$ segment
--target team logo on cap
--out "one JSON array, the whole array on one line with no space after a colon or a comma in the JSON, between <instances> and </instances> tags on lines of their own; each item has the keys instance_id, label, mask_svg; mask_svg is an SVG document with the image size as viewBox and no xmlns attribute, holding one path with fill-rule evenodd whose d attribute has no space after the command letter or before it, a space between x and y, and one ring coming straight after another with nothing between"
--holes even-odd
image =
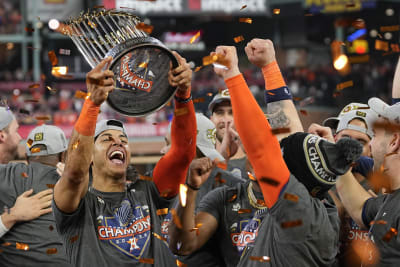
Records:
<instances>
[{"instance_id":1,"label":"team logo on cap","mask_svg":"<svg viewBox=\"0 0 400 267\"><path fill-rule=\"evenodd\" d=\"M34 141L42 141L43 139L43 133L35 133L34 137Z\"/></svg>"},{"instance_id":2,"label":"team logo on cap","mask_svg":"<svg viewBox=\"0 0 400 267\"><path fill-rule=\"evenodd\" d=\"M366 117L366 113L361 111L356 111L356 116L365 117Z\"/></svg>"},{"instance_id":3,"label":"team logo on cap","mask_svg":"<svg viewBox=\"0 0 400 267\"><path fill-rule=\"evenodd\" d=\"M216 128L212 128L214 129L207 129L207 138L211 140L214 145L216 144Z\"/></svg>"},{"instance_id":4,"label":"team logo on cap","mask_svg":"<svg viewBox=\"0 0 400 267\"><path fill-rule=\"evenodd\" d=\"M221 96L228 97L230 96L229 91L230 90L226 89L222 91L221 92Z\"/></svg>"}]
</instances>

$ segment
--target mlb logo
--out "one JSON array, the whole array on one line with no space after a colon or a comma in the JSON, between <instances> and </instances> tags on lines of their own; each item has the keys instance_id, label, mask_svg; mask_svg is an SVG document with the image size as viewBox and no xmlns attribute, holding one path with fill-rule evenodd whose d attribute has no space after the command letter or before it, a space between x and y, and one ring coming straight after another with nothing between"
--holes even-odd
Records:
<instances>
[{"instance_id":1,"label":"mlb logo","mask_svg":"<svg viewBox=\"0 0 400 267\"><path fill-rule=\"evenodd\" d=\"M36 133L34 136L34 141L42 141L43 139L43 133Z\"/></svg>"}]
</instances>

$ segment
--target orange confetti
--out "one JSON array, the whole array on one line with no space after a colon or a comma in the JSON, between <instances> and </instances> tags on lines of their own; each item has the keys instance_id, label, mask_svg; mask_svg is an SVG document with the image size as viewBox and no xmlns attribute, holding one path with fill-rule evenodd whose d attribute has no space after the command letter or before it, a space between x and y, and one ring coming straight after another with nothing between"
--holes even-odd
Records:
<instances>
[{"instance_id":1,"label":"orange confetti","mask_svg":"<svg viewBox=\"0 0 400 267\"><path fill-rule=\"evenodd\" d=\"M57 252L57 248L50 248L46 250L46 253L49 255L57 254L58 250Z\"/></svg>"},{"instance_id":2,"label":"orange confetti","mask_svg":"<svg viewBox=\"0 0 400 267\"><path fill-rule=\"evenodd\" d=\"M273 9L273 13L276 15L279 15L280 13L280 9Z\"/></svg>"},{"instance_id":3,"label":"orange confetti","mask_svg":"<svg viewBox=\"0 0 400 267\"><path fill-rule=\"evenodd\" d=\"M153 179L153 178L149 176L139 175L139 179L147 181L152 181Z\"/></svg>"},{"instance_id":4,"label":"orange confetti","mask_svg":"<svg viewBox=\"0 0 400 267\"><path fill-rule=\"evenodd\" d=\"M47 89L52 92L56 92L56 89L52 89L50 86L46 86Z\"/></svg>"},{"instance_id":5,"label":"orange confetti","mask_svg":"<svg viewBox=\"0 0 400 267\"><path fill-rule=\"evenodd\" d=\"M378 224L383 225L387 224L387 222L383 220L378 220L376 221L372 221L371 220L370 225Z\"/></svg>"},{"instance_id":6,"label":"orange confetti","mask_svg":"<svg viewBox=\"0 0 400 267\"><path fill-rule=\"evenodd\" d=\"M78 90L77 92L76 90L74 97L80 99L86 99L87 96L88 98L88 94L82 91Z\"/></svg>"},{"instance_id":7,"label":"orange confetti","mask_svg":"<svg viewBox=\"0 0 400 267\"><path fill-rule=\"evenodd\" d=\"M143 68L147 68L148 64L147 62L143 62L139 64L138 67Z\"/></svg>"},{"instance_id":8,"label":"orange confetti","mask_svg":"<svg viewBox=\"0 0 400 267\"><path fill-rule=\"evenodd\" d=\"M233 38L235 43L240 43L238 42L244 41L244 37L241 35Z\"/></svg>"},{"instance_id":9,"label":"orange confetti","mask_svg":"<svg viewBox=\"0 0 400 267\"><path fill-rule=\"evenodd\" d=\"M227 168L227 163L223 162L217 162L216 165L217 167L223 170L226 170Z\"/></svg>"},{"instance_id":10,"label":"orange confetti","mask_svg":"<svg viewBox=\"0 0 400 267\"><path fill-rule=\"evenodd\" d=\"M255 256L250 256L249 259L253 261L264 262L268 262L270 261L270 257L266 256L259 256L261 257Z\"/></svg>"},{"instance_id":11,"label":"orange confetti","mask_svg":"<svg viewBox=\"0 0 400 267\"><path fill-rule=\"evenodd\" d=\"M174 111L174 115L176 116L180 116L184 115L188 113L188 109L185 107L183 108L179 108Z\"/></svg>"},{"instance_id":12,"label":"orange confetti","mask_svg":"<svg viewBox=\"0 0 400 267\"><path fill-rule=\"evenodd\" d=\"M186 264L182 262L177 259L176 258L176 263L177 267L187 267L187 264Z\"/></svg>"},{"instance_id":13,"label":"orange confetti","mask_svg":"<svg viewBox=\"0 0 400 267\"><path fill-rule=\"evenodd\" d=\"M216 183L222 184L226 183L226 180L221 178L221 173L217 173L217 176L216 174L215 179Z\"/></svg>"},{"instance_id":14,"label":"orange confetti","mask_svg":"<svg viewBox=\"0 0 400 267\"><path fill-rule=\"evenodd\" d=\"M266 206L265 201L260 199L257 199L257 204L262 206Z\"/></svg>"},{"instance_id":15,"label":"orange confetti","mask_svg":"<svg viewBox=\"0 0 400 267\"><path fill-rule=\"evenodd\" d=\"M375 42L375 49L378 50L388 51L389 49L389 43L385 41L377 40Z\"/></svg>"},{"instance_id":16,"label":"orange confetti","mask_svg":"<svg viewBox=\"0 0 400 267\"><path fill-rule=\"evenodd\" d=\"M284 199L297 203L298 203L299 197L296 195L288 193L285 193L284 195Z\"/></svg>"},{"instance_id":17,"label":"orange confetti","mask_svg":"<svg viewBox=\"0 0 400 267\"><path fill-rule=\"evenodd\" d=\"M197 223L195 227L189 230L189 232L197 231L196 232L197 237L199 234L199 230L202 225L202 223Z\"/></svg>"},{"instance_id":18,"label":"orange confetti","mask_svg":"<svg viewBox=\"0 0 400 267\"><path fill-rule=\"evenodd\" d=\"M29 33L30 32L34 32L34 29L33 28L25 27L25 31Z\"/></svg>"},{"instance_id":19,"label":"orange confetti","mask_svg":"<svg viewBox=\"0 0 400 267\"><path fill-rule=\"evenodd\" d=\"M228 201L228 202L232 202L237 198L237 194L234 194Z\"/></svg>"},{"instance_id":20,"label":"orange confetti","mask_svg":"<svg viewBox=\"0 0 400 267\"><path fill-rule=\"evenodd\" d=\"M156 212L157 215L164 215L168 214L168 208L164 208L162 209L158 209Z\"/></svg>"},{"instance_id":21,"label":"orange confetti","mask_svg":"<svg viewBox=\"0 0 400 267\"><path fill-rule=\"evenodd\" d=\"M281 223L281 227L285 229L286 228L288 228L300 226L302 225L302 221L300 218L299 220L284 222Z\"/></svg>"},{"instance_id":22,"label":"orange confetti","mask_svg":"<svg viewBox=\"0 0 400 267\"><path fill-rule=\"evenodd\" d=\"M199 66L195 68L194 72L198 72L201 68L202 69L203 66Z\"/></svg>"},{"instance_id":23,"label":"orange confetti","mask_svg":"<svg viewBox=\"0 0 400 267\"><path fill-rule=\"evenodd\" d=\"M400 25L394 25L390 26L381 26L380 29L381 32L386 32L399 31L400 29Z\"/></svg>"},{"instance_id":24,"label":"orange confetti","mask_svg":"<svg viewBox=\"0 0 400 267\"><path fill-rule=\"evenodd\" d=\"M140 260L139 258L139 262L149 264L154 264L154 259L152 258L141 258Z\"/></svg>"},{"instance_id":25,"label":"orange confetti","mask_svg":"<svg viewBox=\"0 0 400 267\"><path fill-rule=\"evenodd\" d=\"M281 183L279 181L266 177L262 177L261 179L260 177L260 182L263 182L268 184L272 186L277 186Z\"/></svg>"},{"instance_id":26,"label":"orange confetti","mask_svg":"<svg viewBox=\"0 0 400 267\"><path fill-rule=\"evenodd\" d=\"M250 18L239 18L239 22L245 23L252 24L252 19Z\"/></svg>"},{"instance_id":27,"label":"orange confetti","mask_svg":"<svg viewBox=\"0 0 400 267\"><path fill-rule=\"evenodd\" d=\"M3 245L4 247L12 245L13 244L9 242L6 242L2 243L2 247Z\"/></svg>"},{"instance_id":28,"label":"orange confetti","mask_svg":"<svg viewBox=\"0 0 400 267\"><path fill-rule=\"evenodd\" d=\"M153 235L158 239L162 241L168 242L167 241L167 239L154 232L153 231Z\"/></svg>"},{"instance_id":29,"label":"orange confetti","mask_svg":"<svg viewBox=\"0 0 400 267\"><path fill-rule=\"evenodd\" d=\"M211 97L213 94L214 93L209 92L211 93L207 93L207 96Z\"/></svg>"},{"instance_id":30,"label":"orange confetti","mask_svg":"<svg viewBox=\"0 0 400 267\"><path fill-rule=\"evenodd\" d=\"M70 238L70 242L73 243L77 241L78 239L78 235L74 236Z\"/></svg>"},{"instance_id":31,"label":"orange confetti","mask_svg":"<svg viewBox=\"0 0 400 267\"><path fill-rule=\"evenodd\" d=\"M179 191L179 197L181 206L184 207L186 206L186 202L187 196L188 187L184 184L180 184Z\"/></svg>"},{"instance_id":32,"label":"orange confetti","mask_svg":"<svg viewBox=\"0 0 400 267\"><path fill-rule=\"evenodd\" d=\"M398 233L397 229L396 229L392 227L385 235L382 239L383 241L388 242L395 236L398 234Z\"/></svg>"},{"instance_id":33,"label":"orange confetti","mask_svg":"<svg viewBox=\"0 0 400 267\"><path fill-rule=\"evenodd\" d=\"M348 87L352 87L354 84L355 83L351 80L349 81L348 81L338 84L336 88L337 91L340 91Z\"/></svg>"},{"instance_id":34,"label":"orange confetti","mask_svg":"<svg viewBox=\"0 0 400 267\"><path fill-rule=\"evenodd\" d=\"M40 87L40 84L38 83L34 83L36 84L32 84L27 87L30 89L35 89Z\"/></svg>"},{"instance_id":35,"label":"orange confetti","mask_svg":"<svg viewBox=\"0 0 400 267\"><path fill-rule=\"evenodd\" d=\"M38 147L31 149L31 153L37 153L41 151L39 147Z\"/></svg>"},{"instance_id":36,"label":"orange confetti","mask_svg":"<svg viewBox=\"0 0 400 267\"><path fill-rule=\"evenodd\" d=\"M203 57L202 62L203 60L203 66L206 66L212 64L218 60L218 56L216 53L215 55L211 55Z\"/></svg>"},{"instance_id":37,"label":"orange confetti","mask_svg":"<svg viewBox=\"0 0 400 267\"><path fill-rule=\"evenodd\" d=\"M28 139L26 145L27 143L28 148L30 148L32 146L33 142L33 140L32 139Z\"/></svg>"},{"instance_id":38,"label":"orange confetti","mask_svg":"<svg viewBox=\"0 0 400 267\"><path fill-rule=\"evenodd\" d=\"M198 31L192 38L191 36L190 43L190 44L194 43L200 36L200 31Z\"/></svg>"},{"instance_id":39,"label":"orange confetti","mask_svg":"<svg viewBox=\"0 0 400 267\"><path fill-rule=\"evenodd\" d=\"M206 100L203 98L195 98L197 99L193 99L193 103L202 103Z\"/></svg>"},{"instance_id":40,"label":"orange confetti","mask_svg":"<svg viewBox=\"0 0 400 267\"><path fill-rule=\"evenodd\" d=\"M267 91L267 94L270 95L274 95L276 94L269 91Z\"/></svg>"},{"instance_id":41,"label":"orange confetti","mask_svg":"<svg viewBox=\"0 0 400 267\"><path fill-rule=\"evenodd\" d=\"M253 211L250 209L239 209L238 212L239 214L250 213Z\"/></svg>"},{"instance_id":42,"label":"orange confetti","mask_svg":"<svg viewBox=\"0 0 400 267\"><path fill-rule=\"evenodd\" d=\"M29 250L29 246L28 244L16 242L16 249L20 250L24 250L25 251Z\"/></svg>"},{"instance_id":43,"label":"orange confetti","mask_svg":"<svg viewBox=\"0 0 400 267\"><path fill-rule=\"evenodd\" d=\"M182 224L180 219L175 209L171 209L170 211L172 215L173 221L175 225L178 229L182 229Z\"/></svg>"},{"instance_id":44,"label":"orange confetti","mask_svg":"<svg viewBox=\"0 0 400 267\"><path fill-rule=\"evenodd\" d=\"M46 184L47 187L51 189L53 189L55 186L55 184Z\"/></svg>"},{"instance_id":45,"label":"orange confetti","mask_svg":"<svg viewBox=\"0 0 400 267\"><path fill-rule=\"evenodd\" d=\"M96 5L92 8L106 8L102 5ZM121 8L122 8L122 7L121 6Z\"/></svg>"},{"instance_id":46,"label":"orange confetti","mask_svg":"<svg viewBox=\"0 0 400 267\"><path fill-rule=\"evenodd\" d=\"M148 25L142 22L141 22L136 25L136 29L146 32L147 34L151 34L154 28L154 26Z\"/></svg>"},{"instance_id":47,"label":"orange confetti","mask_svg":"<svg viewBox=\"0 0 400 267\"><path fill-rule=\"evenodd\" d=\"M22 177L27 178L30 176L25 172L23 172L21 173Z\"/></svg>"},{"instance_id":48,"label":"orange confetti","mask_svg":"<svg viewBox=\"0 0 400 267\"><path fill-rule=\"evenodd\" d=\"M255 177L249 172L247 173L249 178L249 179L253 181L257 181Z\"/></svg>"},{"instance_id":49,"label":"orange confetti","mask_svg":"<svg viewBox=\"0 0 400 267\"><path fill-rule=\"evenodd\" d=\"M302 115L307 116L308 114L308 112L306 110L302 109L301 108L300 112Z\"/></svg>"},{"instance_id":50,"label":"orange confetti","mask_svg":"<svg viewBox=\"0 0 400 267\"><path fill-rule=\"evenodd\" d=\"M247 6L248 5L243 5L240 10L242 10L246 8Z\"/></svg>"},{"instance_id":51,"label":"orange confetti","mask_svg":"<svg viewBox=\"0 0 400 267\"><path fill-rule=\"evenodd\" d=\"M36 120L40 120L47 121L45 120L50 120L52 119L48 116L36 116L35 118Z\"/></svg>"},{"instance_id":52,"label":"orange confetti","mask_svg":"<svg viewBox=\"0 0 400 267\"><path fill-rule=\"evenodd\" d=\"M48 52L48 56L50 61L53 67L54 66L58 65L58 59L56 55L54 50L52 50Z\"/></svg>"},{"instance_id":53,"label":"orange confetti","mask_svg":"<svg viewBox=\"0 0 400 267\"><path fill-rule=\"evenodd\" d=\"M64 66L58 66L56 67L52 67L52 69L51 74L55 77L65 79L69 79L74 78L72 77L74 76L66 74L68 73L68 67Z\"/></svg>"},{"instance_id":54,"label":"orange confetti","mask_svg":"<svg viewBox=\"0 0 400 267\"><path fill-rule=\"evenodd\" d=\"M283 127L285 128L280 128L272 129L271 131L273 135L288 133L290 133L291 129L287 127Z\"/></svg>"},{"instance_id":55,"label":"orange confetti","mask_svg":"<svg viewBox=\"0 0 400 267\"><path fill-rule=\"evenodd\" d=\"M298 97L293 97L293 100L296 101L300 101L304 98Z\"/></svg>"},{"instance_id":56,"label":"orange confetti","mask_svg":"<svg viewBox=\"0 0 400 267\"><path fill-rule=\"evenodd\" d=\"M73 151L74 149L78 149L77 148L80 143L80 140L77 140L72 146Z\"/></svg>"}]
</instances>

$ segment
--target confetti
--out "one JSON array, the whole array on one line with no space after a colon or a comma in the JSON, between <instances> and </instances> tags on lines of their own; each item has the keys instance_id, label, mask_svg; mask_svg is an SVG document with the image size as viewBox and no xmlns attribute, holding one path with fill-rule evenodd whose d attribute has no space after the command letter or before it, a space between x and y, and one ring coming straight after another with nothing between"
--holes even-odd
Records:
<instances>
[{"instance_id":1,"label":"confetti","mask_svg":"<svg viewBox=\"0 0 400 267\"><path fill-rule=\"evenodd\" d=\"M226 170L227 168L227 163L223 162L221 162L217 161L216 164L217 167L223 170Z\"/></svg>"},{"instance_id":2,"label":"confetti","mask_svg":"<svg viewBox=\"0 0 400 267\"><path fill-rule=\"evenodd\" d=\"M57 90L50 87L51 86L46 86L46 90L47 89L51 92L56 92Z\"/></svg>"},{"instance_id":3,"label":"confetti","mask_svg":"<svg viewBox=\"0 0 400 267\"><path fill-rule=\"evenodd\" d=\"M53 67L54 66L58 65L58 59L56 55L54 50L52 50L48 52L48 56L50 61Z\"/></svg>"},{"instance_id":4,"label":"confetti","mask_svg":"<svg viewBox=\"0 0 400 267\"><path fill-rule=\"evenodd\" d=\"M50 116L36 116L35 119L38 120L43 120L44 121L51 120Z\"/></svg>"},{"instance_id":5,"label":"confetti","mask_svg":"<svg viewBox=\"0 0 400 267\"><path fill-rule=\"evenodd\" d=\"M154 232L153 231L153 235L158 239L162 241L168 242L167 241L167 239Z\"/></svg>"},{"instance_id":6,"label":"confetti","mask_svg":"<svg viewBox=\"0 0 400 267\"><path fill-rule=\"evenodd\" d=\"M186 206L187 195L188 187L186 185L182 184L180 184L179 193L179 197L181 206L184 207Z\"/></svg>"},{"instance_id":7,"label":"confetti","mask_svg":"<svg viewBox=\"0 0 400 267\"><path fill-rule=\"evenodd\" d=\"M191 36L190 43L190 44L194 43L200 36L200 31L198 31L192 38Z\"/></svg>"},{"instance_id":8,"label":"confetti","mask_svg":"<svg viewBox=\"0 0 400 267\"><path fill-rule=\"evenodd\" d=\"M152 258L141 258L140 260L139 258L139 262L149 264L154 264L154 259Z\"/></svg>"},{"instance_id":9,"label":"confetti","mask_svg":"<svg viewBox=\"0 0 400 267\"><path fill-rule=\"evenodd\" d=\"M379 40L376 40L375 43L375 49L378 50L388 51L389 50L389 46L388 42Z\"/></svg>"},{"instance_id":10,"label":"confetti","mask_svg":"<svg viewBox=\"0 0 400 267\"><path fill-rule=\"evenodd\" d=\"M182 229L182 224L180 219L175 209L172 209L170 210L172 215L173 221L175 225L178 229Z\"/></svg>"},{"instance_id":11,"label":"confetti","mask_svg":"<svg viewBox=\"0 0 400 267\"><path fill-rule=\"evenodd\" d=\"M28 244L16 242L16 249L20 250L24 250L25 251L29 250L29 246Z\"/></svg>"},{"instance_id":12,"label":"confetti","mask_svg":"<svg viewBox=\"0 0 400 267\"><path fill-rule=\"evenodd\" d=\"M280 128L272 129L271 131L273 135L281 134L290 133L291 129L287 127L283 127L285 128Z\"/></svg>"},{"instance_id":13,"label":"confetti","mask_svg":"<svg viewBox=\"0 0 400 267\"><path fill-rule=\"evenodd\" d=\"M392 227L383 237L382 240L386 242L389 242L392 238L398 234L398 233L397 229L396 229Z\"/></svg>"},{"instance_id":14,"label":"confetti","mask_svg":"<svg viewBox=\"0 0 400 267\"><path fill-rule=\"evenodd\" d=\"M37 148L32 148L31 151L31 153L39 153L41 151L39 147L35 147Z\"/></svg>"},{"instance_id":15,"label":"confetti","mask_svg":"<svg viewBox=\"0 0 400 267\"><path fill-rule=\"evenodd\" d=\"M28 139L26 143L29 149L32 145L33 143L33 140L32 139Z\"/></svg>"},{"instance_id":16,"label":"confetti","mask_svg":"<svg viewBox=\"0 0 400 267\"><path fill-rule=\"evenodd\" d=\"M92 8L100 9L105 8L103 5L96 5ZM122 8L122 7L121 6L121 8Z\"/></svg>"},{"instance_id":17,"label":"confetti","mask_svg":"<svg viewBox=\"0 0 400 267\"><path fill-rule=\"evenodd\" d=\"M46 253L49 255L57 254L58 250L57 252L57 248L50 248L46 250Z\"/></svg>"},{"instance_id":18,"label":"confetti","mask_svg":"<svg viewBox=\"0 0 400 267\"><path fill-rule=\"evenodd\" d=\"M54 228L51 224L49 227L50 232L51 231L55 230L54 229Z\"/></svg>"},{"instance_id":19,"label":"confetti","mask_svg":"<svg viewBox=\"0 0 400 267\"><path fill-rule=\"evenodd\" d=\"M245 9L247 6L248 5L244 5L239 9L241 10Z\"/></svg>"},{"instance_id":20,"label":"confetti","mask_svg":"<svg viewBox=\"0 0 400 267\"><path fill-rule=\"evenodd\" d=\"M211 55L203 57L202 62L203 60L203 66L206 66L212 64L218 60L218 56L216 53L215 55Z\"/></svg>"},{"instance_id":21,"label":"confetti","mask_svg":"<svg viewBox=\"0 0 400 267\"><path fill-rule=\"evenodd\" d=\"M250 18L239 18L239 22L245 23L252 24L252 19Z\"/></svg>"},{"instance_id":22,"label":"confetti","mask_svg":"<svg viewBox=\"0 0 400 267\"><path fill-rule=\"evenodd\" d=\"M164 208L162 209L158 209L156 212L157 215L164 215L168 214L168 208Z\"/></svg>"},{"instance_id":23,"label":"confetti","mask_svg":"<svg viewBox=\"0 0 400 267\"><path fill-rule=\"evenodd\" d=\"M356 20L352 22L352 26L356 29L362 29L366 28L366 25L364 20L360 18L356 19Z\"/></svg>"},{"instance_id":24,"label":"confetti","mask_svg":"<svg viewBox=\"0 0 400 267\"><path fill-rule=\"evenodd\" d=\"M250 256L249 259L253 261L264 262L268 262L270 261L270 257L266 256L259 256L261 257L255 256Z\"/></svg>"},{"instance_id":25,"label":"confetti","mask_svg":"<svg viewBox=\"0 0 400 267\"><path fill-rule=\"evenodd\" d=\"M276 15L279 15L280 13L280 9L273 9L273 13Z\"/></svg>"},{"instance_id":26,"label":"confetti","mask_svg":"<svg viewBox=\"0 0 400 267\"><path fill-rule=\"evenodd\" d=\"M238 214L250 213L253 211L250 209L239 209L238 212Z\"/></svg>"},{"instance_id":27,"label":"confetti","mask_svg":"<svg viewBox=\"0 0 400 267\"><path fill-rule=\"evenodd\" d=\"M387 174L383 173L383 171L379 170L380 171L375 171L371 173L368 177L368 180L373 190L373 191L377 192L381 191L382 188L384 188L389 191L391 191L391 187L390 178Z\"/></svg>"},{"instance_id":28,"label":"confetti","mask_svg":"<svg viewBox=\"0 0 400 267\"><path fill-rule=\"evenodd\" d=\"M201 68L202 69L203 66L199 66L195 68L194 72L198 72Z\"/></svg>"},{"instance_id":29,"label":"confetti","mask_svg":"<svg viewBox=\"0 0 400 267\"><path fill-rule=\"evenodd\" d=\"M340 92L334 92L332 96L335 98L343 94Z\"/></svg>"},{"instance_id":30,"label":"confetti","mask_svg":"<svg viewBox=\"0 0 400 267\"><path fill-rule=\"evenodd\" d=\"M235 194L227 201L229 202L233 202L236 198L237 200L237 194Z\"/></svg>"},{"instance_id":31,"label":"confetti","mask_svg":"<svg viewBox=\"0 0 400 267\"><path fill-rule=\"evenodd\" d=\"M202 103L206 100L203 98L195 98L197 99L193 99L193 103Z\"/></svg>"},{"instance_id":32,"label":"confetti","mask_svg":"<svg viewBox=\"0 0 400 267\"><path fill-rule=\"evenodd\" d=\"M222 184L226 183L226 180L221 178L221 173L218 173L215 178L215 182L218 184Z\"/></svg>"},{"instance_id":33,"label":"confetti","mask_svg":"<svg viewBox=\"0 0 400 267\"><path fill-rule=\"evenodd\" d=\"M139 179L147 181L152 181L153 179L153 178L149 176L139 175Z\"/></svg>"},{"instance_id":34,"label":"confetti","mask_svg":"<svg viewBox=\"0 0 400 267\"><path fill-rule=\"evenodd\" d=\"M73 243L77 241L78 239L78 235L74 236L70 238L70 242Z\"/></svg>"},{"instance_id":35,"label":"confetti","mask_svg":"<svg viewBox=\"0 0 400 267\"><path fill-rule=\"evenodd\" d=\"M54 77L66 79L70 79L74 76L66 74L68 73L68 67L64 66L58 66L56 67L52 67L52 69L51 73Z\"/></svg>"},{"instance_id":36,"label":"confetti","mask_svg":"<svg viewBox=\"0 0 400 267\"><path fill-rule=\"evenodd\" d=\"M148 63L147 62L143 62L139 64L138 67L143 68L147 68L148 67Z\"/></svg>"},{"instance_id":37,"label":"confetti","mask_svg":"<svg viewBox=\"0 0 400 267\"><path fill-rule=\"evenodd\" d=\"M270 178L265 177L261 177L263 178L260 178L260 182L263 182L268 184L272 186L277 186L281 183L280 182Z\"/></svg>"},{"instance_id":38,"label":"confetti","mask_svg":"<svg viewBox=\"0 0 400 267\"><path fill-rule=\"evenodd\" d=\"M25 172L22 172L21 175L22 177L27 178L30 176Z\"/></svg>"},{"instance_id":39,"label":"confetti","mask_svg":"<svg viewBox=\"0 0 400 267\"><path fill-rule=\"evenodd\" d=\"M136 25L136 29L141 30L147 33L147 34L151 34L154 28L154 26L148 25L142 22L141 22Z\"/></svg>"},{"instance_id":40,"label":"confetti","mask_svg":"<svg viewBox=\"0 0 400 267\"><path fill-rule=\"evenodd\" d=\"M399 31L400 29L400 25L394 25L390 26L381 26L380 29L381 32L388 32Z\"/></svg>"},{"instance_id":41,"label":"confetti","mask_svg":"<svg viewBox=\"0 0 400 267\"><path fill-rule=\"evenodd\" d=\"M186 264L182 262L177 259L176 260L176 265L179 267L187 267L187 264Z\"/></svg>"},{"instance_id":42,"label":"confetti","mask_svg":"<svg viewBox=\"0 0 400 267\"><path fill-rule=\"evenodd\" d=\"M12 245L13 244L9 242L6 242L2 243L2 247L3 245L4 247Z\"/></svg>"},{"instance_id":43,"label":"confetti","mask_svg":"<svg viewBox=\"0 0 400 267\"><path fill-rule=\"evenodd\" d=\"M255 177L249 172L247 172L249 179L253 181L257 181Z\"/></svg>"},{"instance_id":44,"label":"confetti","mask_svg":"<svg viewBox=\"0 0 400 267\"><path fill-rule=\"evenodd\" d=\"M302 225L302 221L300 218L299 220L284 222L281 223L281 228L285 228L283 229L294 227L300 226Z\"/></svg>"},{"instance_id":45,"label":"confetti","mask_svg":"<svg viewBox=\"0 0 400 267\"><path fill-rule=\"evenodd\" d=\"M174 111L174 115L176 116L180 116L184 115L188 113L188 109L185 107L181 108L179 108Z\"/></svg>"},{"instance_id":46,"label":"confetti","mask_svg":"<svg viewBox=\"0 0 400 267\"><path fill-rule=\"evenodd\" d=\"M302 109L301 108L300 112L302 115L307 116L308 114L308 112L306 110Z\"/></svg>"},{"instance_id":47,"label":"confetti","mask_svg":"<svg viewBox=\"0 0 400 267\"><path fill-rule=\"evenodd\" d=\"M266 206L265 201L260 199L257 199L257 204L262 206Z\"/></svg>"},{"instance_id":48,"label":"confetti","mask_svg":"<svg viewBox=\"0 0 400 267\"><path fill-rule=\"evenodd\" d=\"M336 90L339 91L340 91L346 88L354 86L354 82L351 80L349 81L348 81L341 83L336 86Z\"/></svg>"},{"instance_id":49,"label":"confetti","mask_svg":"<svg viewBox=\"0 0 400 267\"><path fill-rule=\"evenodd\" d=\"M74 97L80 99L85 99L90 95L82 91L78 90L77 92L76 90Z\"/></svg>"},{"instance_id":50,"label":"confetti","mask_svg":"<svg viewBox=\"0 0 400 267\"><path fill-rule=\"evenodd\" d=\"M97 26L94 22L90 21L88 21L88 25L92 28L96 28Z\"/></svg>"},{"instance_id":51,"label":"confetti","mask_svg":"<svg viewBox=\"0 0 400 267\"><path fill-rule=\"evenodd\" d=\"M400 48L398 44L391 44L390 46L394 53L395 52L400 52Z\"/></svg>"},{"instance_id":52,"label":"confetti","mask_svg":"<svg viewBox=\"0 0 400 267\"><path fill-rule=\"evenodd\" d=\"M299 103L300 107L303 107L311 104L315 102L315 98L312 96L310 96L304 99Z\"/></svg>"},{"instance_id":53,"label":"confetti","mask_svg":"<svg viewBox=\"0 0 400 267\"><path fill-rule=\"evenodd\" d=\"M80 141L81 140L77 140L72 146L72 147L73 150L77 149L78 145L79 147Z\"/></svg>"},{"instance_id":54,"label":"confetti","mask_svg":"<svg viewBox=\"0 0 400 267\"><path fill-rule=\"evenodd\" d=\"M382 225L388 224L387 223L387 222L383 220L379 220L375 221L371 221L370 224L371 225L377 224Z\"/></svg>"},{"instance_id":55,"label":"confetti","mask_svg":"<svg viewBox=\"0 0 400 267\"><path fill-rule=\"evenodd\" d=\"M59 54L64 55L70 55L70 52L72 52L68 49L59 49Z\"/></svg>"},{"instance_id":56,"label":"confetti","mask_svg":"<svg viewBox=\"0 0 400 267\"><path fill-rule=\"evenodd\" d=\"M298 97L293 97L293 100L296 101L300 101L304 98Z\"/></svg>"},{"instance_id":57,"label":"confetti","mask_svg":"<svg viewBox=\"0 0 400 267\"><path fill-rule=\"evenodd\" d=\"M284 199L297 203L298 203L299 197L296 195L288 193L285 193L284 195Z\"/></svg>"},{"instance_id":58,"label":"confetti","mask_svg":"<svg viewBox=\"0 0 400 267\"><path fill-rule=\"evenodd\" d=\"M196 232L197 237L199 234L199 230L202 225L202 223L197 223L195 227L189 230L189 232L197 231Z\"/></svg>"},{"instance_id":59,"label":"confetti","mask_svg":"<svg viewBox=\"0 0 400 267\"><path fill-rule=\"evenodd\" d=\"M52 189L55 187L55 184L46 184L47 188Z\"/></svg>"},{"instance_id":60,"label":"confetti","mask_svg":"<svg viewBox=\"0 0 400 267\"><path fill-rule=\"evenodd\" d=\"M34 83L36 84L32 84L27 87L30 89L35 89L40 87L40 84L38 83Z\"/></svg>"},{"instance_id":61,"label":"confetti","mask_svg":"<svg viewBox=\"0 0 400 267\"><path fill-rule=\"evenodd\" d=\"M34 29L29 27L25 27L25 29L24 27L25 31L29 33L30 32L34 32Z\"/></svg>"},{"instance_id":62,"label":"confetti","mask_svg":"<svg viewBox=\"0 0 400 267\"><path fill-rule=\"evenodd\" d=\"M241 35L233 38L235 43L240 43L238 42L244 41L244 37Z\"/></svg>"}]
</instances>

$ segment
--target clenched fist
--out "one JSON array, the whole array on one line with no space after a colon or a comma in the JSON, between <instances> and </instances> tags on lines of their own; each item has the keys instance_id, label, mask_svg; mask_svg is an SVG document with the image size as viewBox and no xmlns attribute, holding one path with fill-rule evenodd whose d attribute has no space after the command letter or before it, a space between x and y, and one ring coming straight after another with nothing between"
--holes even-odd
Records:
<instances>
[{"instance_id":1,"label":"clenched fist","mask_svg":"<svg viewBox=\"0 0 400 267\"><path fill-rule=\"evenodd\" d=\"M275 61L276 60L274 47L272 41L268 39L257 39L257 38L250 41L245 48L245 51L248 58L250 62L260 68L262 68L270 63Z\"/></svg>"}]
</instances>

